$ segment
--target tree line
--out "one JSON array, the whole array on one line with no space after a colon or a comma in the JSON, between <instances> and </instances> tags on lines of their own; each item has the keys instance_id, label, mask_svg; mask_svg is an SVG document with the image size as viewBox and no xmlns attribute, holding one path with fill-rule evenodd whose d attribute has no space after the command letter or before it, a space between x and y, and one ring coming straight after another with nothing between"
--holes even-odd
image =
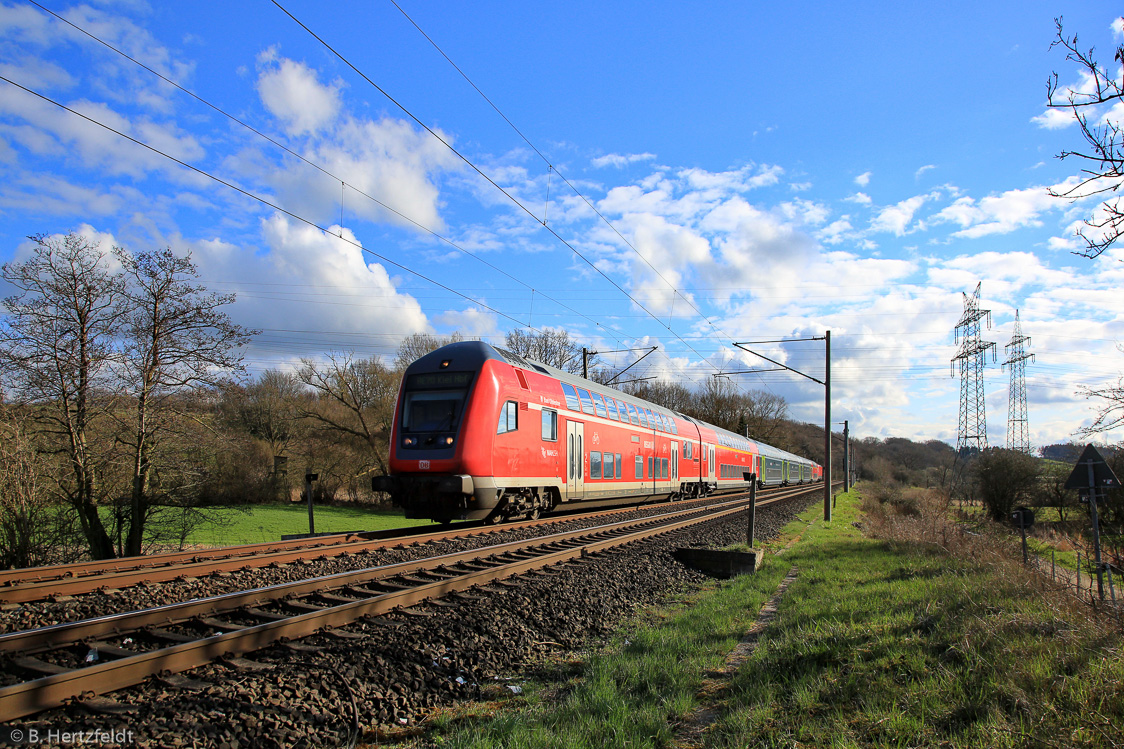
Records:
<instances>
[{"instance_id":1,"label":"tree line","mask_svg":"<svg viewBox=\"0 0 1124 749\"><path fill-rule=\"evenodd\" d=\"M212 293L199 283L195 263L169 250L131 253L117 246L107 251L81 235L33 236L29 257L0 266L0 275L16 292L3 300L0 340L0 567L23 567L87 557L98 559L140 554L158 546L182 546L194 527L214 519L217 507L294 499L304 471L319 473L315 500L380 501L370 493L370 475L386 472L394 405L404 369L420 356L464 336L411 335L404 339L392 361L340 351L303 359L293 370L271 369L252 377L246 374L243 351L256 331L234 324L225 311L235 295ZM646 400L822 462L822 437L791 430L786 401L773 393L741 390L727 380L712 377L697 389L651 379L609 385ZM584 351L566 331L514 331L506 334L504 348L571 373L581 373ZM603 383L617 383L623 373L595 360L590 378Z\"/></svg>"}]
</instances>

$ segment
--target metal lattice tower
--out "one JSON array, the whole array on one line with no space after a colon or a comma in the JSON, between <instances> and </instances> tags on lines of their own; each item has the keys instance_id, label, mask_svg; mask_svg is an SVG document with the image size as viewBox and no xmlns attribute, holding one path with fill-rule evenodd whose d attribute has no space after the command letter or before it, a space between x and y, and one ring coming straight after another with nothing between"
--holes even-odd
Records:
<instances>
[{"instance_id":1,"label":"metal lattice tower","mask_svg":"<svg viewBox=\"0 0 1124 749\"><path fill-rule=\"evenodd\" d=\"M982 451L988 447L986 424L986 408L983 373L987 351L991 350L993 362L996 358L996 343L981 340L981 319L986 319L988 328L991 328L991 312L979 309L979 297L982 283L978 283L973 295L964 294L964 311L955 329L955 340L961 346L951 362L954 377L958 362L961 379L961 387L957 446L958 452Z\"/></svg>"},{"instance_id":2,"label":"metal lattice tower","mask_svg":"<svg viewBox=\"0 0 1124 749\"><path fill-rule=\"evenodd\" d=\"M1024 347L1030 343L1030 338L1023 334L1017 309L1012 340L1005 346L1006 360L1002 365L1010 367L1009 406L1006 448L1030 454L1030 447L1028 425L1025 371L1027 360L1034 360L1034 354L1027 354Z\"/></svg>"}]
</instances>

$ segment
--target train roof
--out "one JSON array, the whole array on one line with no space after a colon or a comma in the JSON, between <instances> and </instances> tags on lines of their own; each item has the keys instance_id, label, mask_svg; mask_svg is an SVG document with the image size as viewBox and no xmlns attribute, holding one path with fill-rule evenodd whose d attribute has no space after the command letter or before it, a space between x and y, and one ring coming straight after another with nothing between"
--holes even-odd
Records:
<instances>
[{"instance_id":1,"label":"train roof","mask_svg":"<svg viewBox=\"0 0 1124 749\"><path fill-rule=\"evenodd\" d=\"M635 396L624 393L611 386L600 384L546 364L524 357L514 352L479 341L459 341L439 348L421 357L412 364L410 368L436 366L443 360L456 357L458 368L468 365L478 369L488 360L498 360L526 370L535 371L574 386L594 390L614 390L614 397L640 404L661 414L673 414L682 420L714 430L727 445L750 449L755 447L760 454L765 457L785 459L811 465L813 461L702 421Z\"/></svg>"}]
</instances>

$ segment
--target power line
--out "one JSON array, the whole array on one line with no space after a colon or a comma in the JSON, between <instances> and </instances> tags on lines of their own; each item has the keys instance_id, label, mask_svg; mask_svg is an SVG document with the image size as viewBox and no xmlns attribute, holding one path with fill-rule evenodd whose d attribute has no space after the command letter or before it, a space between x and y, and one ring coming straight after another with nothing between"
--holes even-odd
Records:
<instances>
[{"instance_id":1,"label":"power line","mask_svg":"<svg viewBox=\"0 0 1124 749\"><path fill-rule=\"evenodd\" d=\"M27 0L43 11L150 73L166 83L267 141L276 147L348 188L424 232L443 242L512 280L534 293L536 289L499 267L487 261L478 255L467 250L451 240L353 185L239 118L229 113L116 47L33 0ZM600 323L539 290L544 297L570 312L599 327Z\"/></svg>"},{"instance_id":2,"label":"power line","mask_svg":"<svg viewBox=\"0 0 1124 749\"><path fill-rule=\"evenodd\" d=\"M496 182L474 163L427 125L410 110L376 83L345 56L284 7L278 0L272 0L274 5L367 83L403 112L408 117L425 130L452 153L559 241L592 269L649 316L654 321L663 327L698 357L713 367L718 368L654 314L638 300L580 252L568 241L544 221L540 221L536 215L526 205Z\"/></svg>"}]
</instances>

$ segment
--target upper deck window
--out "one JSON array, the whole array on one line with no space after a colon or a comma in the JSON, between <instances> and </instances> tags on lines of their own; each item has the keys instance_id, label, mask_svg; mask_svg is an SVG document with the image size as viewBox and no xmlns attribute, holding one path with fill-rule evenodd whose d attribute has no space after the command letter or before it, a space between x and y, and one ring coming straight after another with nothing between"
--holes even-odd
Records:
<instances>
[{"instance_id":1,"label":"upper deck window","mask_svg":"<svg viewBox=\"0 0 1124 749\"><path fill-rule=\"evenodd\" d=\"M561 385L566 399L567 407L572 410L577 411L581 411L578 398L575 388L570 384L563 382Z\"/></svg>"},{"instance_id":2,"label":"upper deck window","mask_svg":"<svg viewBox=\"0 0 1124 749\"><path fill-rule=\"evenodd\" d=\"M620 418L615 400L611 396L606 396L605 400L608 410L609 418L613 420L619 420Z\"/></svg>"},{"instance_id":3,"label":"upper deck window","mask_svg":"<svg viewBox=\"0 0 1124 749\"><path fill-rule=\"evenodd\" d=\"M581 403L583 412L591 415L595 415L595 412L592 400L588 391L581 389L577 390Z\"/></svg>"},{"instance_id":4,"label":"upper deck window","mask_svg":"<svg viewBox=\"0 0 1124 749\"><path fill-rule=\"evenodd\" d=\"M593 401L596 412L597 415L606 419L608 414L605 403L601 395L597 393L592 393Z\"/></svg>"},{"instance_id":5,"label":"upper deck window","mask_svg":"<svg viewBox=\"0 0 1124 749\"><path fill-rule=\"evenodd\" d=\"M640 422L638 414L636 409L630 402L627 406L629 416L632 424L639 426Z\"/></svg>"}]
</instances>

